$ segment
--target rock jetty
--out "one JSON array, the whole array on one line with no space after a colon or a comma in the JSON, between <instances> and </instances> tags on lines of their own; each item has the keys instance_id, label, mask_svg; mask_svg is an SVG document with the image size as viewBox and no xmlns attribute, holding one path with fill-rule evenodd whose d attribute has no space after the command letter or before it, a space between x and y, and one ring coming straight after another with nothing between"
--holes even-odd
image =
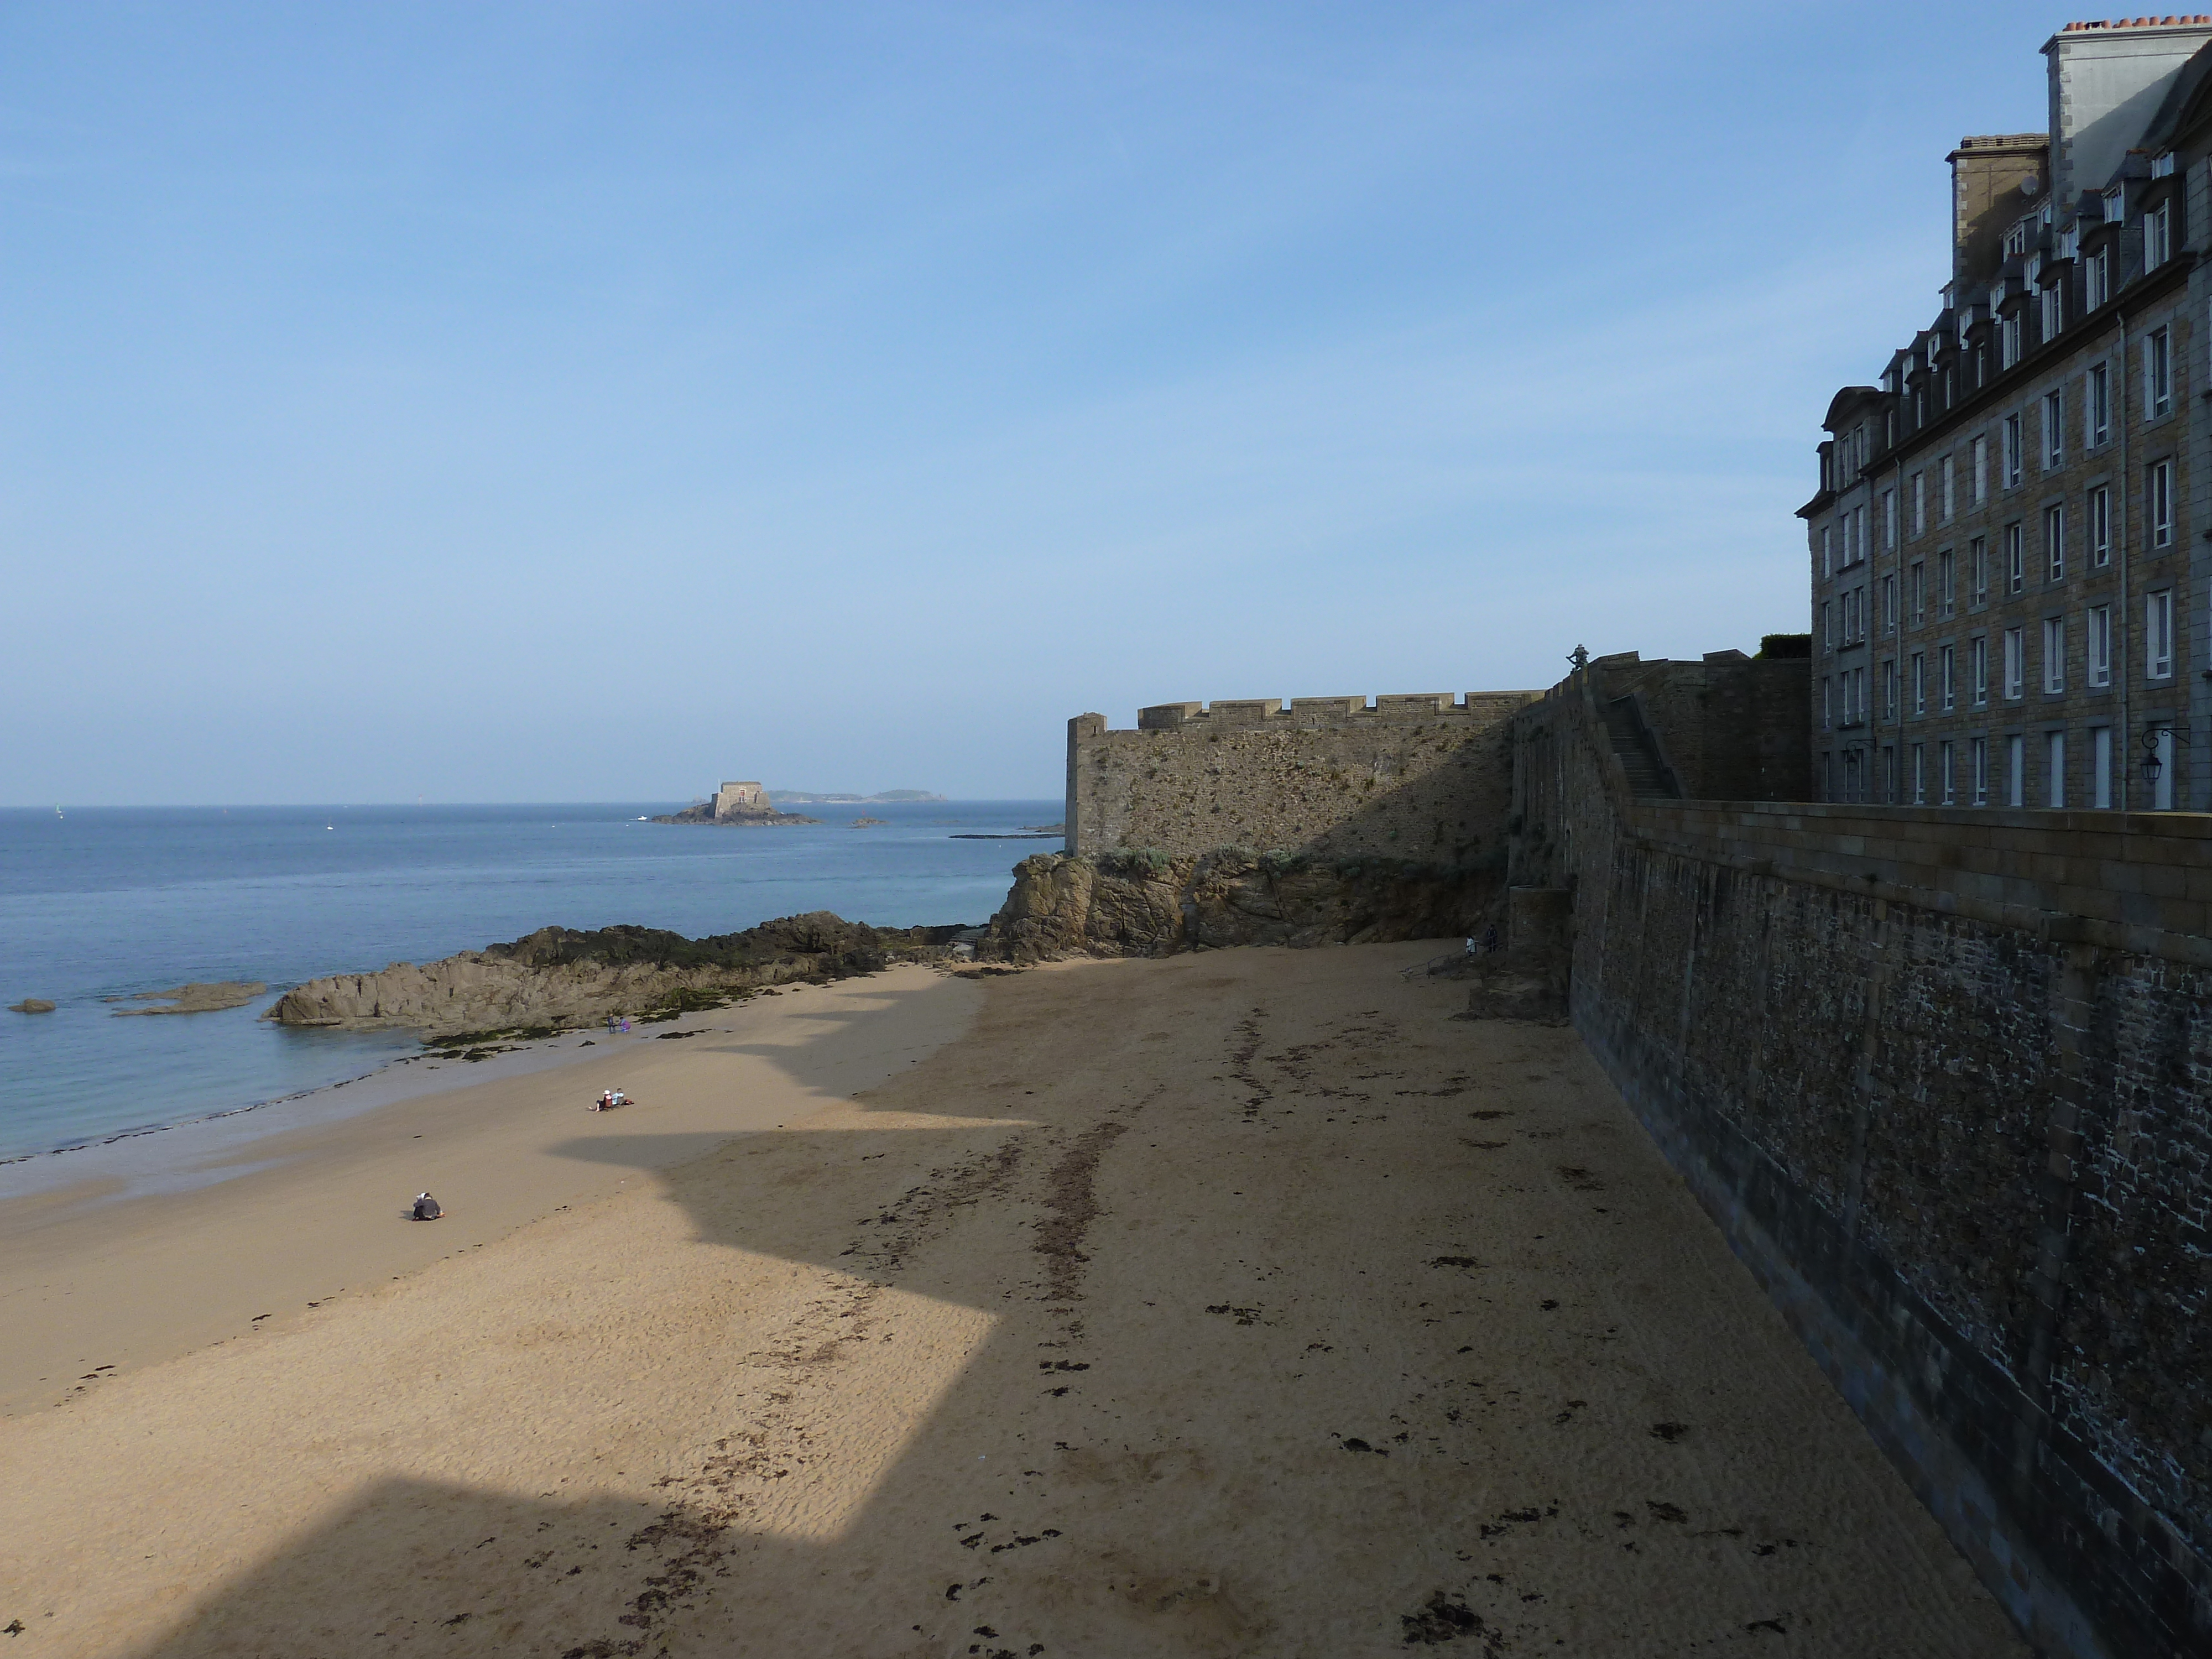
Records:
<instances>
[{"instance_id":1,"label":"rock jetty","mask_svg":"<svg viewBox=\"0 0 2212 1659\"><path fill-rule=\"evenodd\" d=\"M705 995L723 996L792 981L821 981L874 971L893 962L945 958L961 927L881 929L849 922L827 911L772 921L738 933L695 939L664 930L624 926L587 931L548 927L520 939L424 964L395 963L378 972L325 977L288 991L265 1017L284 1025L441 1031L582 1025L609 1016L682 1008Z\"/></svg>"}]
</instances>

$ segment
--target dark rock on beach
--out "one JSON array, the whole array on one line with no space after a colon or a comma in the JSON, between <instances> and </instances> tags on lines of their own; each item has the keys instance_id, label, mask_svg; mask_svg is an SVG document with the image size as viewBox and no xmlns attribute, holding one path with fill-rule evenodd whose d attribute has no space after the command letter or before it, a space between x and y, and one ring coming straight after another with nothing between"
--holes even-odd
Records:
<instances>
[{"instance_id":1,"label":"dark rock on beach","mask_svg":"<svg viewBox=\"0 0 2212 1659\"><path fill-rule=\"evenodd\" d=\"M38 998L27 998L9 1006L10 1012L32 1014L54 1012L57 1005L52 1001Z\"/></svg>"}]
</instances>

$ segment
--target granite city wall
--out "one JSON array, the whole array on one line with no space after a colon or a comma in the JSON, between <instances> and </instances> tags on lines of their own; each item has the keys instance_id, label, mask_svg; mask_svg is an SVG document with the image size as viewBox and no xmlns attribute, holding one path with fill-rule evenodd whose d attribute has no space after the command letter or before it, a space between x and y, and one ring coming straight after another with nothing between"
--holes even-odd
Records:
<instances>
[{"instance_id":1,"label":"granite city wall","mask_svg":"<svg viewBox=\"0 0 2212 1659\"><path fill-rule=\"evenodd\" d=\"M1109 730L1103 715L1083 714L1068 722L1066 851L1082 855L1139 848L1181 857L1229 847L1335 858L1376 855L1453 868L1503 860L1511 768L1510 720L1534 692L1381 696L1370 708L1363 698L1299 699L1286 708L1278 700L1167 704L1141 710L1137 730Z\"/></svg>"},{"instance_id":2,"label":"granite city wall","mask_svg":"<svg viewBox=\"0 0 2212 1659\"><path fill-rule=\"evenodd\" d=\"M1879 1443L2039 1649L2063 1655L2201 1654L2212 1644L2212 819L2184 816L2004 812L1634 799L1601 713L1619 689L1597 663L1516 717L1510 881L1572 893L1569 1009L1580 1034Z\"/></svg>"}]
</instances>

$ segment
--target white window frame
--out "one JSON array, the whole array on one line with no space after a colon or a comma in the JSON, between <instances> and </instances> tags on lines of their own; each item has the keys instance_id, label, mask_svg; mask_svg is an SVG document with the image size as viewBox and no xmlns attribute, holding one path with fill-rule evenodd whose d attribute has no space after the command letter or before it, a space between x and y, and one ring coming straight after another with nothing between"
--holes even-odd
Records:
<instances>
[{"instance_id":1,"label":"white window frame","mask_svg":"<svg viewBox=\"0 0 2212 1659\"><path fill-rule=\"evenodd\" d=\"M2109 810L2112 807L2112 774L2113 746L2112 727L2100 725L2090 730L2091 804L2094 809Z\"/></svg>"},{"instance_id":2,"label":"white window frame","mask_svg":"<svg viewBox=\"0 0 2212 1659\"><path fill-rule=\"evenodd\" d=\"M2024 592L2024 525L2015 522L2005 526L2003 531L2008 593L2016 595Z\"/></svg>"},{"instance_id":3,"label":"white window frame","mask_svg":"<svg viewBox=\"0 0 2212 1659\"><path fill-rule=\"evenodd\" d=\"M2023 422L2021 414L2015 412L2004 417L2001 427L2002 437L2001 461L2003 486L2008 489L2019 487L2024 477Z\"/></svg>"},{"instance_id":4,"label":"white window frame","mask_svg":"<svg viewBox=\"0 0 2212 1659\"><path fill-rule=\"evenodd\" d=\"M2093 448L2107 441L2110 436L2111 404L2109 365L2100 363L2090 366L2085 376L2085 446Z\"/></svg>"},{"instance_id":5,"label":"white window frame","mask_svg":"<svg viewBox=\"0 0 2212 1659\"><path fill-rule=\"evenodd\" d=\"M1926 781L1925 744L1915 742L1910 749L1911 762L1910 769L1911 799L1914 805L1924 805L1926 801Z\"/></svg>"},{"instance_id":6,"label":"white window frame","mask_svg":"<svg viewBox=\"0 0 2212 1659\"><path fill-rule=\"evenodd\" d=\"M2007 781L2007 805L2016 809L2023 806L2025 796L2025 747L2024 734L2013 734L2007 739L2008 776Z\"/></svg>"},{"instance_id":7,"label":"white window frame","mask_svg":"<svg viewBox=\"0 0 2212 1659\"><path fill-rule=\"evenodd\" d=\"M1989 699L1989 657L1987 635L1976 635L1969 642L1971 706L1978 709L1986 708Z\"/></svg>"},{"instance_id":8,"label":"white window frame","mask_svg":"<svg viewBox=\"0 0 2212 1659\"><path fill-rule=\"evenodd\" d=\"M2089 490L2086 500L2091 568L2101 568L2110 566L2112 553L2111 497L2109 486L2100 485Z\"/></svg>"},{"instance_id":9,"label":"white window frame","mask_svg":"<svg viewBox=\"0 0 2212 1659\"><path fill-rule=\"evenodd\" d=\"M2048 505L2043 511L2043 536L2047 580L2053 582L2063 581L2066 571L2065 519L2063 503Z\"/></svg>"},{"instance_id":10,"label":"white window frame","mask_svg":"<svg viewBox=\"0 0 2212 1659\"><path fill-rule=\"evenodd\" d=\"M2047 471L2063 467L2065 452L2063 389L2054 388L2045 393L2041 401L2044 443L2043 467Z\"/></svg>"},{"instance_id":11,"label":"white window frame","mask_svg":"<svg viewBox=\"0 0 2212 1659\"><path fill-rule=\"evenodd\" d=\"M2108 247L2100 246L2084 259L2085 302L2087 309L2093 312L2108 302L2111 296Z\"/></svg>"},{"instance_id":12,"label":"white window frame","mask_svg":"<svg viewBox=\"0 0 2212 1659\"><path fill-rule=\"evenodd\" d=\"M1911 711L1916 717L1926 714L1927 697L1925 652L1914 652L1910 658L1910 672Z\"/></svg>"},{"instance_id":13,"label":"white window frame","mask_svg":"<svg viewBox=\"0 0 2212 1659\"><path fill-rule=\"evenodd\" d=\"M2024 697L2024 628L2014 627L2005 629L2002 637L2003 698L2008 701L2015 701Z\"/></svg>"},{"instance_id":14,"label":"white window frame","mask_svg":"<svg viewBox=\"0 0 2212 1659\"><path fill-rule=\"evenodd\" d=\"M2156 208L2147 210L2142 214L2145 271L2154 270L2171 258L2171 201L2160 203Z\"/></svg>"},{"instance_id":15,"label":"white window frame","mask_svg":"<svg viewBox=\"0 0 2212 1659\"><path fill-rule=\"evenodd\" d=\"M1972 785L1972 804L1976 807L1986 806L1988 800L1989 767L1988 740L1985 737L1975 737L1970 740L1970 751Z\"/></svg>"},{"instance_id":16,"label":"white window frame","mask_svg":"<svg viewBox=\"0 0 2212 1659\"><path fill-rule=\"evenodd\" d=\"M2046 805L2051 810L2063 810L2066 803L2065 780L2065 732L2062 730L2045 733L2046 778Z\"/></svg>"},{"instance_id":17,"label":"white window frame","mask_svg":"<svg viewBox=\"0 0 2212 1659\"><path fill-rule=\"evenodd\" d=\"M2066 690L2065 625L2063 617L2049 617L2043 620L2042 690L2047 695L2061 695Z\"/></svg>"},{"instance_id":18,"label":"white window frame","mask_svg":"<svg viewBox=\"0 0 2212 1659\"><path fill-rule=\"evenodd\" d=\"M1916 537L1924 532L1926 526L1926 493L1924 471L1916 471L1911 476L1910 533Z\"/></svg>"},{"instance_id":19,"label":"white window frame","mask_svg":"<svg viewBox=\"0 0 2212 1659\"><path fill-rule=\"evenodd\" d=\"M2172 589L2162 589L2145 594L2145 678L2154 683L2172 678L2174 667L2173 595Z\"/></svg>"},{"instance_id":20,"label":"white window frame","mask_svg":"<svg viewBox=\"0 0 2212 1659\"><path fill-rule=\"evenodd\" d=\"M2085 672L2087 684L2094 688L2108 687L2112 682L2112 607L2108 604L2089 607L2086 614Z\"/></svg>"},{"instance_id":21,"label":"white window frame","mask_svg":"<svg viewBox=\"0 0 2212 1659\"><path fill-rule=\"evenodd\" d=\"M2173 539L2174 522L2172 477L2174 465L2170 458L2150 463L2146 474L2146 515L2150 545L2154 549L2172 546Z\"/></svg>"},{"instance_id":22,"label":"white window frame","mask_svg":"<svg viewBox=\"0 0 2212 1659\"><path fill-rule=\"evenodd\" d=\"M1955 805L1955 749L1953 740L1944 739L1938 744L1938 768L1941 805L1947 806Z\"/></svg>"},{"instance_id":23,"label":"white window frame","mask_svg":"<svg viewBox=\"0 0 2212 1659\"><path fill-rule=\"evenodd\" d=\"M1954 517L1955 507L1954 471L1954 458L1948 454L1942 458L1940 464L1940 507L1942 520L1947 523Z\"/></svg>"},{"instance_id":24,"label":"white window frame","mask_svg":"<svg viewBox=\"0 0 2212 1659\"><path fill-rule=\"evenodd\" d=\"M1893 488L1883 490L1881 497L1883 543L1885 550L1893 551L1897 549L1899 538L1899 520L1897 491Z\"/></svg>"},{"instance_id":25,"label":"white window frame","mask_svg":"<svg viewBox=\"0 0 2212 1659\"><path fill-rule=\"evenodd\" d=\"M2165 326L2150 331L2144 337L2144 409L2146 418L2157 418L2172 412L2173 386L2170 330Z\"/></svg>"},{"instance_id":26,"label":"white window frame","mask_svg":"<svg viewBox=\"0 0 2212 1659\"><path fill-rule=\"evenodd\" d=\"M1988 499L1987 481L1987 434L1978 434L1971 441L1971 501L1978 506Z\"/></svg>"},{"instance_id":27,"label":"white window frame","mask_svg":"<svg viewBox=\"0 0 2212 1659\"><path fill-rule=\"evenodd\" d=\"M1946 713L1954 711L1956 705L1956 662L1955 646L1948 643L1938 648L1938 678L1941 708Z\"/></svg>"}]
</instances>

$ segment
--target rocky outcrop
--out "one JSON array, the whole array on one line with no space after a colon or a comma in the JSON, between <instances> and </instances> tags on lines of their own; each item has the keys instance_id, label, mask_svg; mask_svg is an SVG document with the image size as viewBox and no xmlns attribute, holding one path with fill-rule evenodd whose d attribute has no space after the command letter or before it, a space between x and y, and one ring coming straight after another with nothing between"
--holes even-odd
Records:
<instances>
[{"instance_id":1,"label":"rocky outcrop","mask_svg":"<svg viewBox=\"0 0 2212 1659\"><path fill-rule=\"evenodd\" d=\"M1074 955L1150 956L1243 945L1316 945L1469 935L1488 927L1498 915L1503 872L1491 866L1437 867L1376 858L1334 861L1228 848L1191 857L1127 850L1099 855L1039 854L1016 866L1013 888L977 949L978 956L1020 962Z\"/></svg>"},{"instance_id":2,"label":"rocky outcrop","mask_svg":"<svg viewBox=\"0 0 2212 1659\"><path fill-rule=\"evenodd\" d=\"M653 816L648 821L658 823L668 823L753 826L805 824L818 823L822 820L799 814L784 812L769 807L725 811L718 815L714 803L710 801L696 805L672 814Z\"/></svg>"},{"instance_id":3,"label":"rocky outcrop","mask_svg":"<svg viewBox=\"0 0 2212 1659\"><path fill-rule=\"evenodd\" d=\"M55 1012L56 1004L51 1000L39 998L27 998L16 1004L9 1005L9 1011L29 1014Z\"/></svg>"},{"instance_id":4,"label":"rocky outcrop","mask_svg":"<svg viewBox=\"0 0 2212 1659\"><path fill-rule=\"evenodd\" d=\"M108 1002L142 1001L167 1005L137 1008L115 1009L114 1017L180 1014L221 1011L241 1006L267 992L267 983L239 981L203 982L192 981L169 990L138 993L128 997L103 998Z\"/></svg>"},{"instance_id":5,"label":"rocky outcrop","mask_svg":"<svg viewBox=\"0 0 2212 1659\"><path fill-rule=\"evenodd\" d=\"M520 939L421 965L397 963L378 972L320 978L288 992L266 1016L283 1024L360 1029L400 1028L442 1031L581 1024L614 1015L678 1006L696 994L742 991L795 980L819 981L871 972L897 960L932 959L946 955L957 927L880 930L819 912L769 922L743 932L696 939L663 930L624 926L586 932L548 927Z\"/></svg>"}]
</instances>

